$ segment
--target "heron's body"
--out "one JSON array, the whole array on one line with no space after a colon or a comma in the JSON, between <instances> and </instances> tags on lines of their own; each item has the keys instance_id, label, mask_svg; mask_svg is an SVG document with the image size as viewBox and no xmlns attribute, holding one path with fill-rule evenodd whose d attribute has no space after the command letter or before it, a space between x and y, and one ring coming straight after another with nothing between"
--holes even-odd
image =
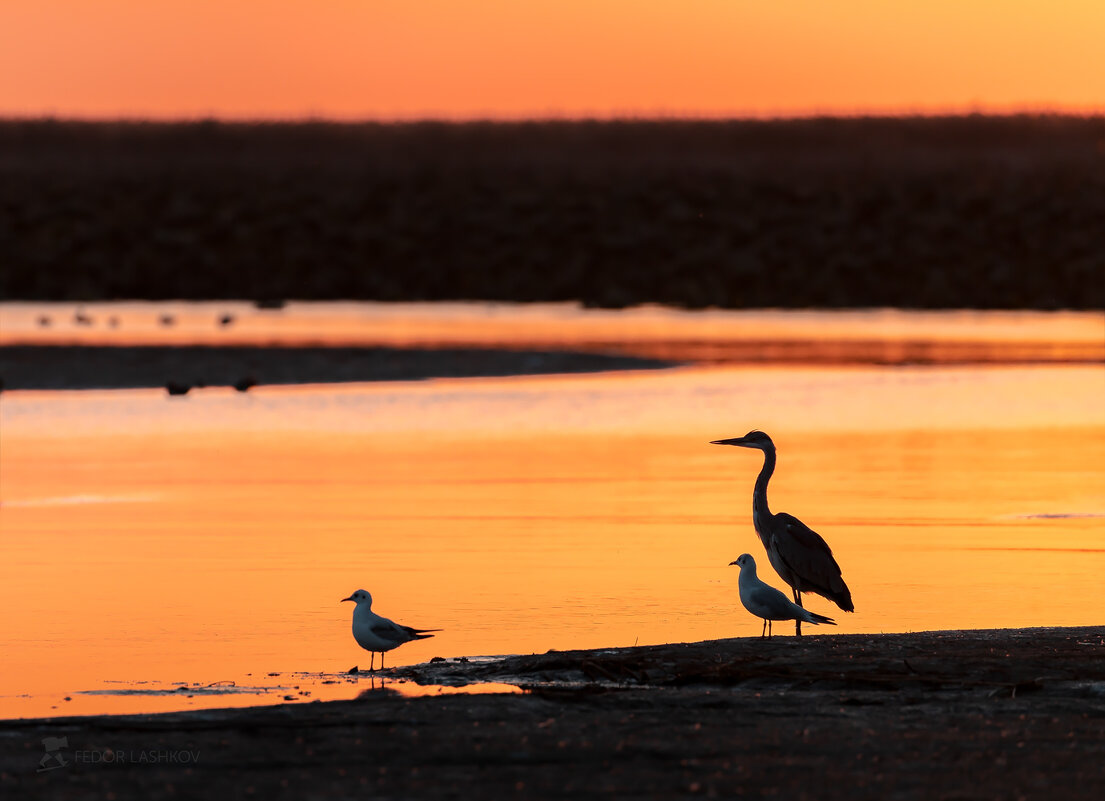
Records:
<instances>
[{"instance_id":1,"label":"heron's body","mask_svg":"<svg viewBox=\"0 0 1105 801\"><path fill-rule=\"evenodd\" d=\"M744 554L731 564L740 566L739 587L739 595L743 606L755 616L763 619L769 637L771 621L780 620L804 621L813 624L836 624L832 619L809 611L791 601L786 595L777 589L768 585L758 578L755 560L749 554Z\"/></svg>"},{"instance_id":2,"label":"heron's body","mask_svg":"<svg viewBox=\"0 0 1105 801\"><path fill-rule=\"evenodd\" d=\"M768 506L767 487L776 465L776 450L769 436L761 431L753 431L743 437L716 441L712 443L759 449L764 453L764 462L756 481L753 493L753 525L764 546L770 563L780 576L793 590L795 603L801 606L801 592L812 592L833 601L843 610L850 612L854 610L850 591L842 577L840 569L824 539L794 516L784 513L773 514ZM800 634L800 619L796 624L796 631Z\"/></svg>"},{"instance_id":3,"label":"heron's body","mask_svg":"<svg viewBox=\"0 0 1105 801\"><path fill-rule=\"evenodd\" d=\"M352 601L356 604L353 615L352 630L355 641L363 648L373 654L370 670L374 669L375 653L381 653L381 668L383 668L383 654L407 642L432 637L435 630L421 630L398 624L391 620L375 613L371 610L372 600L371 594L364 590L359 590L342 601Z\"/></svg>"}]
</instances>

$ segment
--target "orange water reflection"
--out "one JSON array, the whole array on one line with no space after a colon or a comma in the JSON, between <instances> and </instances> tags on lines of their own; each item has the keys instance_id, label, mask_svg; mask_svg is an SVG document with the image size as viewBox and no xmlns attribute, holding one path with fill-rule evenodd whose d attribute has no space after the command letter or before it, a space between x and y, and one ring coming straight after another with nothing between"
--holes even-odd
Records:
<instances>
[{"instance_id":1,"label":"orange water reflection","mask_svg":"<svg viewBox=\"0 0 1105 801\"><path fill-rule=\"evenodd\" d=\"M795 513L829 540L853 591L857 612L836 614L839 633L1101 623L1105 610L1098 588L1105 569L1105 421L1088 406L1078 423L1024 426L1025 408L997 401L951 373L965 406L987 402L993 427L931 425L933 372L922 382L879 389L904 423L896 431L886 419L874 432L774 425L769 382L763 381L759 407L733 402L732 423L720 430L712 412L698 418L694 390L685 395L665 428L553 426L558 414L570 423L579 403L610 404L613 389L629 385L641 404L657 403L632 375L565 378L571 400L548 389L560 379L519 379L509 401L552 423L517 433L433 424L419 393L458 399L482 381L403 385L386 398L393 429L334 430L328 412L347 395L306 389L237 400L262 421L247 431L215 413L216 394L178 404L152 392L99 393L88 418L68 406L73 395L13 392L4 396L0 583L5 661L0 716L167 708L163 700L59 701L111 681L204 684L282 672L338 672L366 660L349 635L350 609L338 602L359 586L373 591L377 611L410 625L444 629L433 639L412 643L388 655L388 666L453 656L641 644L758 635L761 625L738 606L733 559L742 552L762 553L750 523L750 488L760 465L758 454L705 444L759 425L771 429L779 447L779 466L770 491L774 510ZM1044 411L1059 378L1015 373L1015 392L1036 398ZM868 379L843 371L841 395L874 391ZM264 409L290 398L299 417L266 417ZM1072 370L1093 397L1101 377L1080 367ZM824 421L819 392L810 394L808 420ZM669 374L663 382L703 382L705 373ZM521 390L531 383L552 399L543 407ZM813 386L828 373L795 371L790 375ZM247 703L236 696L167 707ZM834 615L831 603L811 597L812 609ZM168 413L181 424L148 424ZM754 384L762 373L731 373Z\"/></svg>"},{"instance_id":2,"label":"orange water reflection","mask_svg":"<svg viewBox=\"0 0 1105 801\"><path fill-rule=\"evenodd\" d=\"M490 682L458 686L420 685L412 681L367 674L354 675L340 674L247 674L245 680L251 683L221 682L206 685L196 682L169 684L145 681L101 681L99 689L61 694L36 695L24 693L3 698L4 717L47 717L110 714L144 714L201 709L217 709L355 700L370 701L388 696L417 697L435 695L468 694L520 694L525 691L514 685Z\"/></svg>"},{"instance_id":3,"label":"orange water reflection","mask_svg":"<svg viewBox=\"0 0 1105 801\"><path fill-rule=\"evenodd\" d=\"M577 304L297 302L280 309L260 309L246 302L116 302L88 304L54 303L0 303L0 344L169 345L325 345L332 346L564 348L694 362L813 363L884 363L1102 362L1105 358L1105 318L1095 312L860 310L718 310L692 311L652 306L615 310L584 308Z\"/></svg>"}]
</instances>

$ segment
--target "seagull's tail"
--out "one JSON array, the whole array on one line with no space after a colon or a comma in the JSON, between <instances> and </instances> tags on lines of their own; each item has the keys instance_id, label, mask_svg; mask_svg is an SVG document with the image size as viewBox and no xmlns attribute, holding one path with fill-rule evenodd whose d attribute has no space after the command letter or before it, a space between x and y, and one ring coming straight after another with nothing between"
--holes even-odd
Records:
<instances>
[{"instance_id":1,"label":"seagull's tail","mask_svg":"<svg viewBox=\"0 0 1105 801\"><path fill-rule=\"evenodd\" d=\"M803 618L804 621L812 624L825 624L836 625L834 619L803 609L805 615Z\"/></svg>"},{"instance_id":2,"label":"seagull's tail","mask_svg":"<svg viewBox=\"0 0 1105 801\"><path fill-rule=\"evenodd\" d=\"M415 639L420 639L431 638L435 635L431 632L440 632L440 629L429 629L425 630L421 629L416 629L409 627L403 627L410 635L412 640Z\"/></svg>"}]
</instances>

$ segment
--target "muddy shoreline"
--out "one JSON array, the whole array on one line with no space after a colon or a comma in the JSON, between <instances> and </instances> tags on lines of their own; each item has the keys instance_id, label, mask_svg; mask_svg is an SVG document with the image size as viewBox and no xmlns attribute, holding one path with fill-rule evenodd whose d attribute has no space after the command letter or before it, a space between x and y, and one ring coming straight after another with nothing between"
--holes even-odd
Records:
<instances>
[{"instance_id":1,"label":"muddy shoreline","mask_svg":"<svg viewBox=\"0 0 1105 801\"><path fill-rule=\"evenodd\" d=\"M209 797L212 793L267 797L498 798L749 796L753 797L879 799L982 798L1099 798L1105 789L1105 626L1069 628L732 639L699 643L520 656L489 663L449 660L386 671L384 675L433 682L508 681L530 688L522 695L449 695L403 698L385 685L351 701L150 715L0 721L0 786L9 798ZM67 738L67 765L38 773L46 737Z\"/></svg>"}]
</instances>

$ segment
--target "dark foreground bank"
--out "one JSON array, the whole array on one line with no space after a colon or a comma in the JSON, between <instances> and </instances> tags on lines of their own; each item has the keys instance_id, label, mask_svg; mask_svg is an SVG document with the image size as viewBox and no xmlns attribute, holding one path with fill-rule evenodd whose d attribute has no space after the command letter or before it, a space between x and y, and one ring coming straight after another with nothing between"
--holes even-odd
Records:
<instances>
[{"instance_id":1,"label":"dark foreground bank","mask_svg":"<svg viewBox=\"0 0 1105 801\"><path fill-rule=\"evenodd\" d=\"M972 116L951 118L825 119L780 121L346 125L310 124L102 124L0 120L0 299L13 300L182 299L291 299L581 301L590 305L617 307L653 302L685 307L780 308L835 307L1105 309L1105 247L1100 220L1105 219L1105 117Z\"/></svg>"},{"instance_id":2,"label":"dark foreground bank","mask_svg":"<svg viewBox=\"0 0 1105 801\"><path fill-rule=\"evenodd\" d=\"M603 651L553 652L487 664L443 661L392 672L434 681L508 680L531 688L525 695L455 695L406 699L387 689L368 690L356 701L168 714L0 722L0 786L6 798L102 798L283 797L324 798L540 798L732 796L833 799L936 799L1101 798L1105 788L1105 627L732 640Z\"/></svg>"}]
</instances>

